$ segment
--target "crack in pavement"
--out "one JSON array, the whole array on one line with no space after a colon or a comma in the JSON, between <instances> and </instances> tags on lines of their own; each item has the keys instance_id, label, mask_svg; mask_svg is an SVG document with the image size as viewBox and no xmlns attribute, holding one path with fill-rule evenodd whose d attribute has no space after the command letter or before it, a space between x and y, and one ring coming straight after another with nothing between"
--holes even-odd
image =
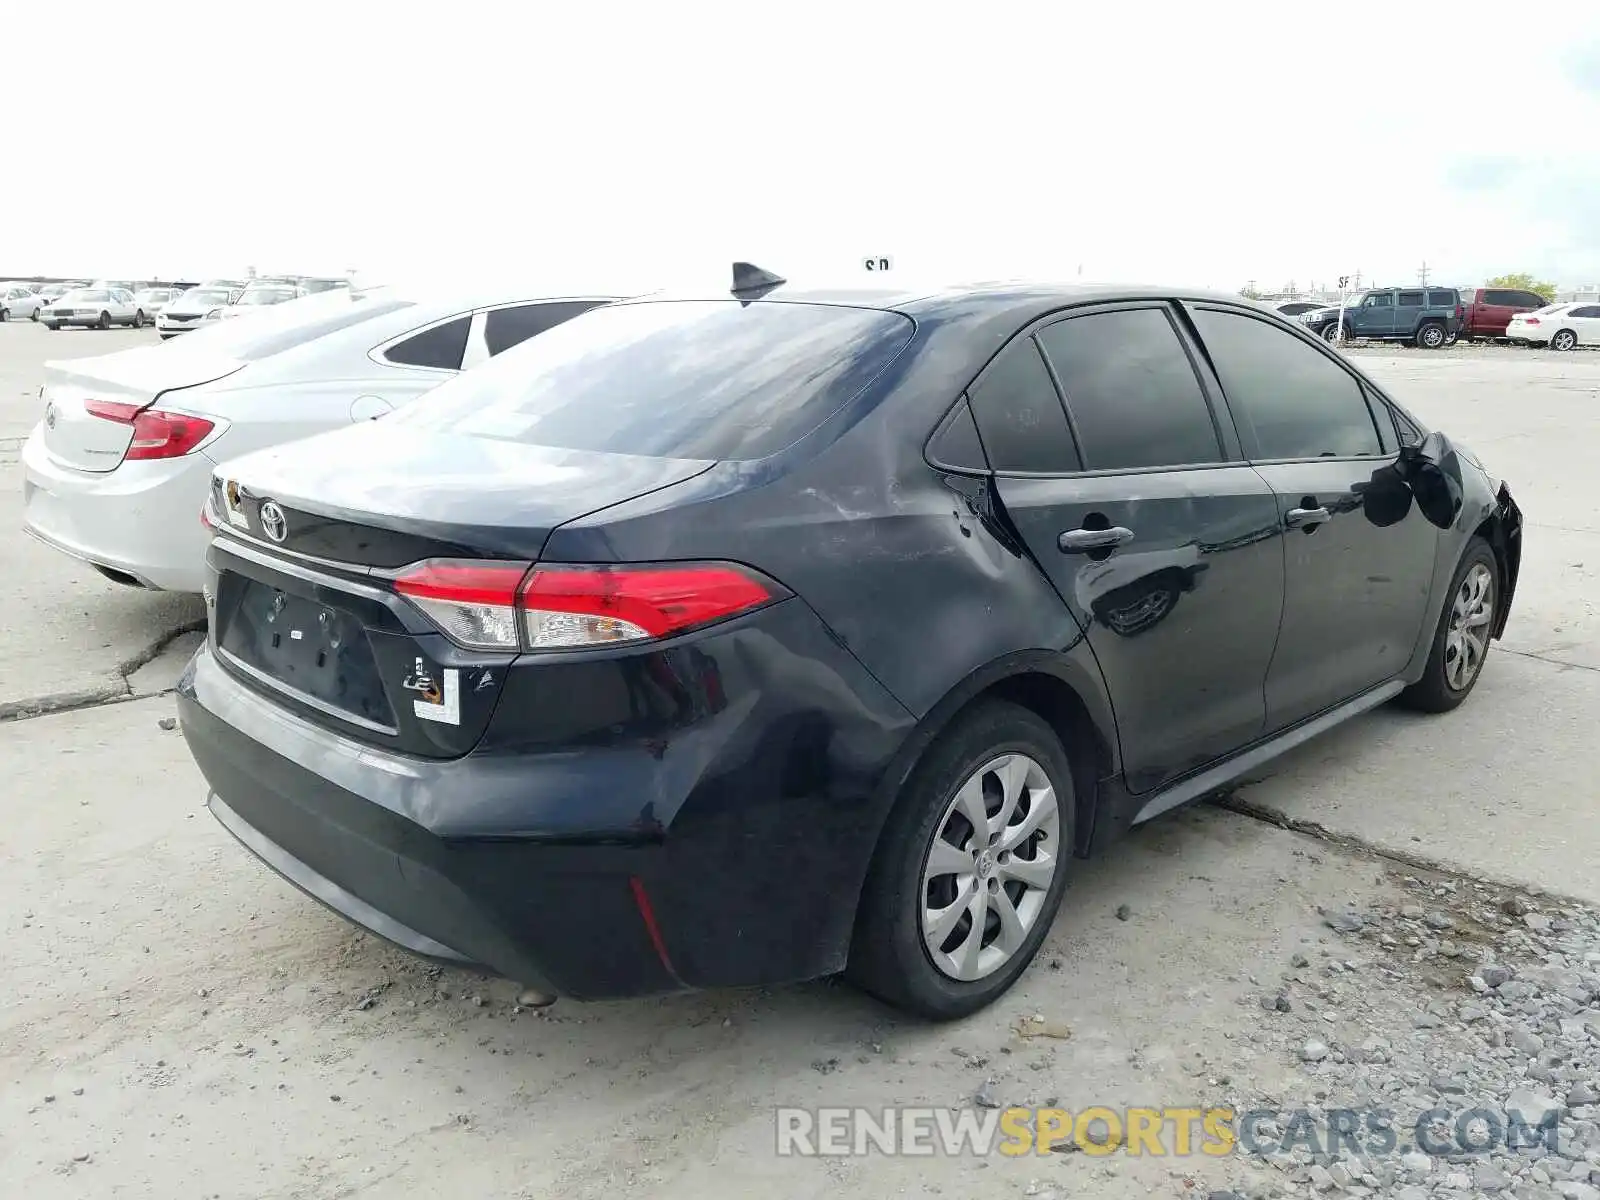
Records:
<instances>
[{"instance_id":1,"label":"crack in pavement","mask_svg":"<svg viewBox=\"0 0 1600 1200\"><path fill-rule=\"evenodd\" d=\"M134 694L130 681L132 675L155 660L171 645L182 637L192 633L205 631L206 622L202 619L185 623L168 631L146 648L124 660L114 668L116 682L97 687L48 694L16 701L0 701L0 724L81 710L146 697Z\"/></svg>"}]
</instances>

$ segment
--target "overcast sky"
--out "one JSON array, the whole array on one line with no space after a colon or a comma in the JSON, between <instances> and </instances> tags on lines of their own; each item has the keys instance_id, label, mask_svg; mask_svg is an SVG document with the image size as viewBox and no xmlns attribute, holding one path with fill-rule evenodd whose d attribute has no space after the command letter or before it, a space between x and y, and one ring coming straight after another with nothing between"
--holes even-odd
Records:
<instances>
[{"instance_id":1,"label":"overcast sky","mask_svg":"<svg viewBox=\"0 0 1600 1200\"><path fill-rule=\"evenodd\" d=\"M873 2L601 4L217 0L205 5L14 2L6 13L0 271L126 277L359 269L365 278L421 272L538 271L560 286L614 288L695 262L748 258L790 276L860 273L861 255L891 254L897 274L971 278L1021 275L1155 280L1226 287L1322 282L1358 268L1367 282L1411 283L1425 260L1441 282L1474 282L1495 271L1529 269L1568 286L1600 279L1600 20L1580 5L1555 21L1509 19L1505 3L1385 6L1382 21L1329 20L1327 6L1296 4L958 4Z\"/></svg>"}]
</instances>

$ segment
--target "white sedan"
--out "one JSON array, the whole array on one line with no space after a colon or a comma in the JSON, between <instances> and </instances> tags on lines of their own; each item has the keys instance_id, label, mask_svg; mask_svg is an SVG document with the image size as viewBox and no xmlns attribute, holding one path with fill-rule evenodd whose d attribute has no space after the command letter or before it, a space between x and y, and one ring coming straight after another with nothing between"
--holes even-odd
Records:
<instances>
[{"instance_id":1,"label":"white sedan","mask_svg":"<svg viewBox=\"0 0 1600 1200\"><path fill-rule=\"evenodd\" d=\"M205 320L229 320L260 313L263 309L304 297L310 293L293 283L263 283L253 282L247 285L232 304L215 309L207 313Z\"/></svg>"},{"instance_id":2,"label":"white sedan","mask_svg":"<svg viewBox=\"0 0 1600 1200\"><path fill-rule=\"evenodd\" d=\"M1565 351L1584 346L1600 346L1600 304L1588 303L1553 304L1532 312L1512 314L1505 336L1514 344L1546 346L1553 350Z\"/></svg>"},{"instance_id":3,"label":"white sedan","mask_svg":"<svg viewBox=\"0 0 1600 1200\"><path fill-rule=\"evenodd\" d=\"M105 288L86 288L65 293L41 311L39 319L53 330L72 325L108 329L118 324L139 328L146 323L148 315L139 307L132 291L119 287Z\"/></svg>"},{"instance_id":4,"label":"white sedan","mask_svg":"<svg viewBox=\"0 0 1600 1200\"><path fill-rule=\"evenodd\" d=\"M135 293L135 300L138 307L142 309L147 319L154 321L168 304L179 295L178 290L169 288L146 288Z\"/></svg>"},{"instance_id":5,"label":"white sedan","mask_svg":"<svg viewBox=\"0 0 1600 1200\"><path fill-rule=\"evenodd\" d=\"M27 318L35 321L39 320L39 311L46 303L45 298L40 296L29 286L18 284L12 285L0 285L0 321Z\"/></svg>"},{"instance_id":6,"label":"white sedan","mask_svg":"<svg viewBox=\"0 0 1600 1200\"><path fill-rule=\"evenodd\" d=\"M249 320L212 324L177 341L46 364L42 415L23 448L23 523L29 534L125 585L187 592L202 591L208 536L200 517L218 461L386 414L473 365L614 297L543 297L527 288L450 296L385 287L366 290L339 289L260 313Z\"/></svg>"}]
</instances>

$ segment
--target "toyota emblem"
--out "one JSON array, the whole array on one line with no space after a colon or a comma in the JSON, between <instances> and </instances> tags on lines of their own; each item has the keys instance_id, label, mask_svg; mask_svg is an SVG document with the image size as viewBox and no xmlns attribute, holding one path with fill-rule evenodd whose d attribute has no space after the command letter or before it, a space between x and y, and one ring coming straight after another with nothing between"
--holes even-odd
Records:
<instances>
[{"instance_id":1,"label":"toyota emblem","mask_svg":"<svg viewBox=\"0 0 1600 1200\"><path fill-rule=\"evenodd\" d=\"M259 517L264 532L269 539L276 543L282 543L287 535L287 522L284 512L275 502L269 500L262 503L259 510Z\"/></svg>"},{"instance_id":2,"label":"toyota emblem","mask_svg":"<svg viewBox=\"0 0 1600 1200\"><path fill-rule=\"evenodd\" d=\"M44 421L47 428L54 429L56 426L58 418L58 410L53 401L47 404L44 415Z\"/></svg>"}]
</instances>

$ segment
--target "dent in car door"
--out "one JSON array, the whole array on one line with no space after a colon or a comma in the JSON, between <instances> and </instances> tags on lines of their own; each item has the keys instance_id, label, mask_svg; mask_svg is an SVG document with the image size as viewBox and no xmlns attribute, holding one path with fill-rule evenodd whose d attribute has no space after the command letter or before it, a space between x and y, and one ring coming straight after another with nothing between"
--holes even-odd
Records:
<instances>
[{"instance_id":1,"label":"dent in car door","mask_svg":"<svg viewBox=\"0 0 1600 1200\"><path fill-rule=\"evenodd\" d=\"M1017 425L1016 411L991 402L988 372L971 389L972 405L1007 513L1087 636L1114 707L1127 787L1142 793L1238 748L1259 735L1264 723L1263 685L1281 610L1284 565L1275 543L1276 511L1269 486L1249 467L1234 461L1236 442L1216 420L1166 304L1106 308L1067 318L1010 344L996 363L1011 355L1034 379L1031 420ZM1060 444L1054 464L1038 459L1040 445Z\"/></svg>"},{"instance_id":2,"label":"dent in car door","mask_svg":"<svg viewBox=\"0 0 1600 1200\"><path fill-rule=\"evenodd\" d=\"M1246 452L1276 496L1285 571L1285 595L1281 627L1265 684L1268 731L1285 727L1396 676L1406 667L1422 631L1439 536L1393 474L1398 448L1392 418L1343 362L1314 342L1238 310L1196 306L1192 316L1225 393ZM1397 488L1406 504L1392 503Z\"/></svg>"}]
</instances>

